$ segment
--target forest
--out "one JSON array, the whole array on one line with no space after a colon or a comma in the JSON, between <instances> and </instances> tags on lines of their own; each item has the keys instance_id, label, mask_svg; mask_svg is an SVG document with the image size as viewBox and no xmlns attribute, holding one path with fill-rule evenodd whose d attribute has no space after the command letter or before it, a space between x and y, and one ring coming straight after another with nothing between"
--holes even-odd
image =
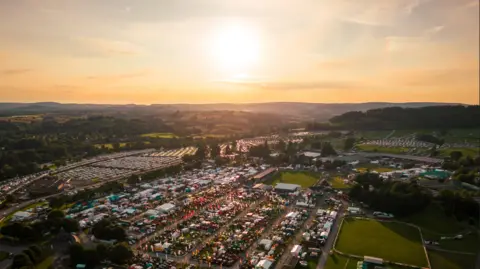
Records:
<instances>
[{"instance_id":1,"label":"forest","mask_svg":"<svg viewBox=\"0 0 480 269\"><path fill-rule=\"evenodd\" d=\"M460 128L478 128L480 125L480 106L431 106L433 107L410 108L392 107L369 110L365 112L355 111L345 113L331 118L328 123L317 123L319 122L308 123L306 127L309 130L388 130L411 129L434 129L438 130Z\"/></svg>"}]
</instances>

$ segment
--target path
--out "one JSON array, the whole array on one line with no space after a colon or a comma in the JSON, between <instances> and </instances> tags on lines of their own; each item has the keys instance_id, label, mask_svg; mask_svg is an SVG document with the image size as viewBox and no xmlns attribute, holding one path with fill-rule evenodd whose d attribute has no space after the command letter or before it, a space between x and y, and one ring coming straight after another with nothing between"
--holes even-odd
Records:
<instances>
[{"instance_id":1,"label":"path","mask_svg":"<svg viewBox=\"0 0 480 269\"><path fill-rule=\"evenodd\" d=\"M389 139L395 132L395 130L393 130L383 139Z\"/></svg>"},{"instance_id":2,"label":"path","mask_svg":"<svg viewBox=\"0 0 480 269\"><path fill-rule=\"evenodd\" d=\"M345 209L348 204L344 201L343 203L339 210L337 219L335 221L331 230L331 232L327 239L327 240L324 246L316 269L323 269L325 266L330 252L334 246L337 237L339 232L341 223L343 218L345 214Z\"/></svg>"}]
</instances>

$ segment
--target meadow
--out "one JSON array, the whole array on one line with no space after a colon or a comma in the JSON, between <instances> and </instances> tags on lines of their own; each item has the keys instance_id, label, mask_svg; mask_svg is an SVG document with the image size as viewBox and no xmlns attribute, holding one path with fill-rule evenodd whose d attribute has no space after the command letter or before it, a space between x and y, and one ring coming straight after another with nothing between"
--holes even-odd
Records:
<instances>
[{"instance_id":1,"label":"meadow","mask_svg":"<svg viewBox=\"0 0 480 269\"><path fill-rule=\"evenodd\" d=\"M313 173L299 172L281 172L276 175L271 179L265 182L265 184L273 185L274 186L278 183L284 183L297 184L302 186L302 188L307 188L314 185L318 180L318 176L317 178Z\"/></svg>"},{"instance_id":2,"label":"meadow","mask_svg":"<svg viewBox=\"0 0 480 269\"><path fill-rule=\"evenodd\" d=\"M376 220L372 220L345 218L335 247L336 249L345 253L357 255L378 257L389 261L403 263L418 266L427 267L427 260L423 248L419 231L415 228L404 224L392 222L381 222Z\"/></svg>"}]
</instances>

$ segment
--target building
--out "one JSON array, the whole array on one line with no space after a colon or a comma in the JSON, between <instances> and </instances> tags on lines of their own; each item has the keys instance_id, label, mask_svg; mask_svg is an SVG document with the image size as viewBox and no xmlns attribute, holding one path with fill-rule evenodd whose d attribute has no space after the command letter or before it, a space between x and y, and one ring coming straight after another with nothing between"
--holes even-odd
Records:
<instances>
[{"instance_id":1,"label":"building","mask_svg":"<svg viewBox=\"0 0 480 269\"><path fill-rule=\"evenodd\" d=\"M166 213L173 212L171 211L175 210L175 205L170 203L166 203L162 205L157 207L156 209L160 211L161 212Z\"/></svg>"},{"instance_id":2,"label":"building","mask_svg":"<svg viewBox=\"0 0 480 269\"><path fill-rule=\"evenodd\" d=\"M257 265L256 264L255 268L262 269L267 269L271 268L273 263L270 260L264 259L260 261L259 261Z\"/></svg>"},{"instance_id":3,"label":"building","mask_svg":"<svg viewBox=\"0 0 480 269\"><path fill-rule=\"evenodd\" d=\"M297 184L279 183L277 183L275 187L275 191L282 193L288 193L295 192L301 189L301 186Z\"/></svg>"},{"instance_id":4,"label":"building","mask_svg":"<svg viewBox=\"0 0 480 269\"><path fill-rule=\"evenodd\" d=\"M32 213L31 213L24 211L19 211L14 213L11 219L11 221L22 221L27 220L31 218L32 218Z\"/></svg>"},{"instance_id":5,"label":"building","mask_svg":"<svg viewBox=\"0 0 480 269\"><path fill-rule=\"evenodd\" d=\"M260 181L262 181L273 175L277 170L277 168L269 168L255 175L252 179L257 182Z\"/></svg>"}]
</instances>

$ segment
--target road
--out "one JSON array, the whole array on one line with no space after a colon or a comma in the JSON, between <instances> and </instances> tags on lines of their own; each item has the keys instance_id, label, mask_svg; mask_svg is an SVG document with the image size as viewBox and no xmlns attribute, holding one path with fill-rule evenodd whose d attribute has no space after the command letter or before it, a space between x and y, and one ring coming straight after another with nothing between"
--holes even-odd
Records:
<instances>
[{"instance_id":1,"label":"road","mask_svg":"<svg viewBox=\"0 0 480 269\"><path fill-rule=\"evenodd\" d=\"M330 252L333 248L335 241L336 238L338 234L342 220L345 215L345 209L347 205L344 201L343 204L340 208L338 213L337 218L334 223L330 234L325 244L317 265L317 269L323 269L325 266Z\"/></svg>"}]
</instances>

